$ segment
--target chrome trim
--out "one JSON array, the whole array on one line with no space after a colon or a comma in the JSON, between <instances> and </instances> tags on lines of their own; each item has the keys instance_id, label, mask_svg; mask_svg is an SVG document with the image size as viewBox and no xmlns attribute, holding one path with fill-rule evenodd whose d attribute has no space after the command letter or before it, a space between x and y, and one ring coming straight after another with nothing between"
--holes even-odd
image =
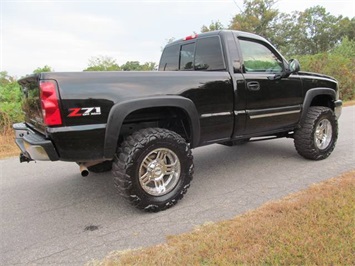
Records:
<instances>
[{"instance_id":1,"label":"chrome trim","mask_svg":"<svg viewBox=\"0 0 355 266\"><path fill-rule=\"evenodd\" d=\"M234 111L235 116L236 115L239 115L246 114L246 111L245 110L242 110L238 111Z\"/></svg>"},{"instance_id":2,"label":"chrome trim","mask_svg":"<svg viewBox=\"0 0 355 266\"><path fill-rule=\"evenodd\" d=\"M50 161L50 159L47 153L43 147L38 145L32 145L24 141L23 143L26 150L30 156L32 160L46 161Z\"/></svg>"},{"instance_id":3,"label":"chrome trim","mask_svg":"<svg viewBox=\"0 0 355 266\"><path fill-rule=\"evenodd\" d=\"M232 115L232 112L222 112L218 113L213 113L203 114L202 113L201 118L206 118L219 116L223 116Z\"/></svg>"},{"instance_id":4,"label":"chrome trim","mask_svg":"<svg viewBox=\"0 0 355 266\"><path fill-rule=\"evenodd\" d=\"M326 118L320 121L319 121L316 127L316 130L314 134L314 140L317 148L321 150L324 150L329 147L329 145L331 142L333 138L333 132L331 122L327 119Z\"/></svg>"},{"instance_id":5,"label":"chrome trim","mask_svg":"<svg viewBox=\"0 0 355 266\"><path fill-rule=\"evenodd\" d=\"M270 117L284 115L292 114L296 113L300 113L301 110L296 110L292 111L278 112L265 114L257 115L250 115L250 119L255 119L259 118Z\"/></svg>"},{"instance_id":6,"label":"chrome trim","mask_svg":"<svg viewBox=\"0 0 355 266\"><path fill-rule=\"evenodd\" d=\"M182 171L181 170L181 164L178 156L171 150L167 148L159 148L150 152L143 160L140 165L139 172L139 182L141 187L144 191L150 195L155 196L163 196L167 194L173 190L176 186L180 179Z\"/></svg>"},{"instance_id":7,"label":"chrome trim","mask_svg":"<svg viewBox=\"0 0 355 266\"><path fill-rule=\"evenodd\" d=\"M106 124L92 124L94 125L89 125L71 126L63 127L47 128L47 132L50 133L56 133L67 132L82 131L95 130L100 129L104 129L106 128Z\"/></svg>"},{"instance_id":8,"label":"chrome trim","mask_svg":"<svg viewBox=\"0 0 355 266\"><path fill-rule=\"evenodd\" d=\"M22 156L28 158L20 162L27 161L35 160L46 161L55 161L60 159L51 141L46 138L40 134L34 132L23 123L17 123L13 125L16 137L15 142L22 152Z\"/></svg>"}]
</instances>

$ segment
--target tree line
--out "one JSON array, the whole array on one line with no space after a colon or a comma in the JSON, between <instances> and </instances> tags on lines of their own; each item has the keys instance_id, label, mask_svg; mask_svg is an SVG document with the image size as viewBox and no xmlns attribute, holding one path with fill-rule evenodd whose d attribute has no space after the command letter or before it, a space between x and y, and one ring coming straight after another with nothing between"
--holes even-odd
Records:
<instances>
[{"instance_id":1,"label":"tree line","mask_svg":"<svg viewBox=\"0 0 355 266\"><path fill-rule=\"evenodd\" d=\"M98 56L96 57L92 57L89 61L88 67L82 71L149 71L153 70L157 67L156 63L152 62L147 62L141 65L139 61L128 61L124 64L120 66L121 65L118 65L115 59L111 57L105 56Z\"/></svg>"},{"instance_id":2,"label":"tree line","mask_svg":"<svg viewBox=\"0 0 355 266\"><path fill-rule=\"evenodd\" d=\"M228 27L224 27L224 25L217 20L215 23L213 20L209 26L202 26L201 31L205 32L213 30L225 29L238 30L250 32L263 36L267 39L283 54L287 56L304 55L311 55L325 52L329 52L340 44L345 37L352 42L355 38L355 17L351 18L341 16L335 16L326 11L325 7L319 6L308 8L303 11L295 11L291 13L281 13L275 6L278 0L244 0L243 10L232 18Z\"/></svg>"},{"instance_id":3,"label":"tree line","mask_svg":"<svg viewBox=\"0 0 355 266\"><path fill-rule=\"evenodd\" d=\"M321 73L334 77L339 81L340 87L340 95L343 100L351 100L355 99L355 17L351 18L341 16L335 16L326 11L325 7L319 6L308 8L303 11L295 11L291 13L281 13L275 6L278 0L244 0L241 12L233 17L227 28L219 20L211 22L209 26L203 25L200 32L206 32L214 30L228 29L245 31L254 33L262 36L269 40L283 55L289 58L297 58L300 62L302 70Z\"/></svg>"}]
</instances>

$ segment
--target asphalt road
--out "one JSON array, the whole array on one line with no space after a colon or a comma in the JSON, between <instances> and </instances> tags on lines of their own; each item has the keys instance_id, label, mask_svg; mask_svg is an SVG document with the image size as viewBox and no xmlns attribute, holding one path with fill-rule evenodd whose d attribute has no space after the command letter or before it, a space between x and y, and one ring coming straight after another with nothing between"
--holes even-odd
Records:
<instances>
[{"instance_id":1,"label":"asphalt road","mask_svg":"<svg viewBox=\"0 0 355 266\"><path fill-rule=\"evenodd\" d=\"M194 150L195 173L192 185L184 199L174 207L163 212L152 214L141 212L122 201L115 191L110 173L100 174L91 174L87 177L81 177L75 163L55 162L19 163L17 157L0 161L0 194L1 216L0 239L1 243L0 264L5 265L43 264L48 265L82 265L93 259L101 259L111 251L135 248L164 242L167 235L177 234L191 230L196 226L207 222L227 219L259 206L265 202L276 199L305 188L311 184L325 180L355 168L355 107L346 107L340 120L340 133L336 148L329 158L319 162L305 160L296 153L291 139L282 139L263 142L249 143L245 146L229 147L214 145Z\"/></svg>"}]
</instances>

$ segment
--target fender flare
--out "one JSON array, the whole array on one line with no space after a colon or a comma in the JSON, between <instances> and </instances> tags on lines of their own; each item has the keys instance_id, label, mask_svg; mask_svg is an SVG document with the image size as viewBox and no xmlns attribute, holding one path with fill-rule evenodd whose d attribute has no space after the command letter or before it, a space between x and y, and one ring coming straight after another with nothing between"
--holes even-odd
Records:
<instances>
[{"instance_id":1,"label":"fender flare","mask_svg":"<svg viewBox=\"0 0 355 266\"><path fill-rule=\"evenodd\" d=\"M306 92L302 108L302 113L301 117L300 122L304 121L311 103L316 96L321 95L327 95L331 97L333 101L333 103L336 99L336 94L335 90L328 88L314 88L312 89L311 89Z\"/></svg>"},{"instance_id":2,"label":"fender flare","mask_svg":"<svg viewBox=\"0 0 355 266\"><path fill-rule=\"evenodd\" d=\"M143 98L127 100L116 104L112 107L109 114L106 128L104 148L104 158L112 158L116 152L117 145L121 128L124 120L132 112L151 107L173 107L181 109L188 115L191 131L191 148L198 146L200 137L200 122L198 113L194 104L190 99L179 96L154 96L156 97Z\"/></svg>"}]
</instances>

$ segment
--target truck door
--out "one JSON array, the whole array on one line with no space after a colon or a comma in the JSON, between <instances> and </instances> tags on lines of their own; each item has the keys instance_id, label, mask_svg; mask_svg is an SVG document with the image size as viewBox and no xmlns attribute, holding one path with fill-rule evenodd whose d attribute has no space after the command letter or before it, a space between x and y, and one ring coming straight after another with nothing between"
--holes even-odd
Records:
<instances>
[{"instance_id":1,"label":"truck door","mask_svg":"<svg viewBox=\"0 0 355 266\"><path fill-rule=\"evenodd\" d=\"M244 78L244 84L238 88L246 91L244 94L246 99L245 114L245 129L242 135L255 135L274 132L281 131L297 123L300 119L302 99L302 84L300 79L296 74L289 77L275 80L271 78L277 74L281 74L285 68L283 59L272 46L265 42L259 40L243 38L239 38L239 43L241 54L241 71Z\"/></svg>"}]
</instances>

